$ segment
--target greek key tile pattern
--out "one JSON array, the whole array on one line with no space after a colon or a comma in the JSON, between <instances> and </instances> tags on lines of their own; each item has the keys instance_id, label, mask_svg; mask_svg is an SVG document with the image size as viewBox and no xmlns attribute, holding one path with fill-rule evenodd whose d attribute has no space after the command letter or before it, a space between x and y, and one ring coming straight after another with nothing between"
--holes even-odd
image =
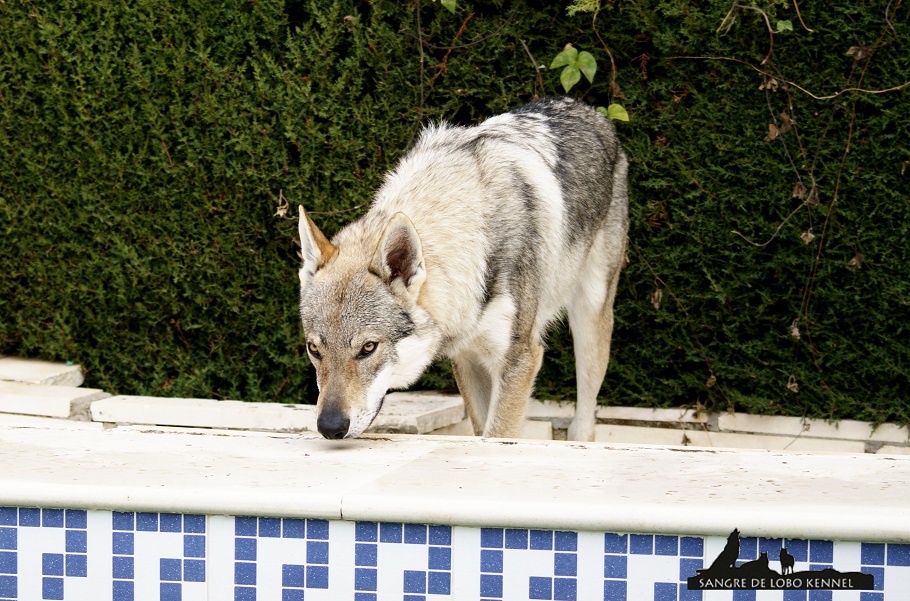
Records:
<instances>
[{"instance_id":1,"label":"greek key tile pattern","mask_svg":"<svg viewBox=\"0 0 910 601\"><path fill-rule=\"evenodd\" d=\"M452 527L441 525L332 521L313 519L214 516L18 507L0 507L0 601L68 600L73 601L412 601L466 600L477 601L907 601L910 588L910 544L752 538L741 537L738 565L767 556L774 570L781 547L786 547L797 572L832 567L844 571L861 571L874 576L875 591L689 591L685 582L719 555L727 542L724 537L678 536L635 533L599 533L533 529Z\"/></svg>"}]
</instances>

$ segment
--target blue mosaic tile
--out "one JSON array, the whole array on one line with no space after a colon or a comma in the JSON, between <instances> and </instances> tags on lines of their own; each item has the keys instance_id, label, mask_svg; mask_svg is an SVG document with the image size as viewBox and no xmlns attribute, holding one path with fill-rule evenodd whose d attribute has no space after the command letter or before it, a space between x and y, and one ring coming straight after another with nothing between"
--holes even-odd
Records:
<instances>
[{"instance_id":1,"label":"blue mosaic tile","mask_svg":"<svg viewBox=\"0 0 910 601\"><path fill-rule=\"evenodd\" d=\"M327 589L328 587L328 580L329 570L328 566L306 566L306 588Z\"/></svg>"},{"instance_id":2,"label":"blue mosaic tile","mask_svg":"<svg viewBox=\"0 0 910 601\"><path fill-rule=\"evenodd\" d=\"M239 562L235 562L235 575L234 584L239 585L256 585L256 563Z\"/></svg>"},{"instance_id":3,"label":"blue mosaic tile","mask_svg":"<svg viewBox=\"0 0 910 601\"><path fill-rule=\"evenodd\" d=\"M703 601L703 591L689 590L686 584L679 584L679 595L678 597L679 601Z\"/></svg>"},{"instance_id":4,"label":"blue mosaic tile","mask_svg":"<svg viewBox=\"0 0 910 601\"><path fill-rule=\"evenodd\" d=\"M887 566L910 566L910 544L887 544Z\"/></svg>"},{"instance_id":5,"label":"blue mosaic tile","mask_svg":"<svg viewBox=\"0 0 910 601\"><path fill-rule=\"evenodd\" d=\"M740 543L739 560L753 560L758 558L758 539L755 537L740 537Z\"/></svg>"},{"instance_id":6,"label":"blue mosaic tile","mask_svg":"<svg viewBox=\"0 0 910 601\"><path fill-rule=\"evenodd\" d=\"M87 555L81 554L67 554L65 560L65 575L71 577L87 577L88 573Z\"/></svg>"},{"instance_id":7,"label":"blue mosaic tile","mask_svg":"<svg viewBox=\"0 0 910 601\"><path fill-rule=\"evenodd\" d=\"M27 527L40 527L41 523L41 518L40 509L34 508L19 508L19 525Z\"/></svg>"},{"instance_id":8,"label":"blue mosaic tile","mask_svg":"<svg viewBox=\"0 0 910 601\"><path fill-rule=\"evenodd\" d=\"M503 548L504 544L504 529L498 528L481 528L481 548Z\"/></svg>"},{"instance_id":9,"label":"blue mosaic tile","mask_svg":"<svg viewBox=\"0 0 910 601\"><path fill-rule=\"evenodd\" d=\"M791 590L787 591L783 591L783 601L807 601L808 591L796 591Z\"/></svg>"},{"instance_id":10,"label":"blue mosaic tile","mask_svg":"<svg viewBox=\"0 0 910 601\"><path fill-rule=\"evenodd\" d=\"M572 553L556 553L554 557L554 574L557 576L577 576L577 555Z\"/></svg>"},{"instance_id":11,"label":"blue mosaic tile","mask_svg":"<svg viewBox=\"0 0 910 601\"><path fill-rule=\"evenodd\" d=\"M65 551L68 553L87 553L87 531L83 530L67 530L65 533Z\"/></svg>"},{"instance_id":12,"label":"blue mosaic tile","mask_svg":"<svg viewBox=\"0 0 910 601\"><path fill-rule=\"evenodd\" d=\"M258 537L276 538L280 538L281 534L281 520L278 518L258 518Z\"/></svg>"},{"instance_id":13,"label":"blue mosaic tile","mask_svg":"<svg viewBox=\"0 0 910 601\"><path fill-rule=\"evenodd\" d=\"M405 570L403 574L403 589L405 593L413 593L426 594L426 573L422 571Z\"/></svg>"},{"instance_id":14,"label":"blue mosaic tile","mask_svg":"<svg viewBox=\"0 0 910 601\"><path fill-rule=\"evenodd\" d=\"M18 539L17 534L18 530L15 528L0 527L0 550L17 550L17 541Z\"/></svg>"},{"instance_id":15,"label":"blue mosaic tile","mask_svg":"<svg viewBox=\"0 0 910 601\"><path fill-rule=\"evenodd\" d=\"M354 598L355 601L377 601L377 597L376 593L372 593L356 592Z\"/></svg>"},{"instance_id":16,"label":"blue mosaic tile","mask_svg":"<svg viewBox=\"0 0 910 601\"><path fill-rule=\"evenodd\" d=\"M46 600L64 600L64 582L63 578L46 577L42 579L42 598Z\"/></svg>"},{"instance_id":17,"label":"blue mosaic tile","mask_svg":"<svg viewBox=\"0 0 910 601\"><path fill-rule=\"evenodd\" d=\"M235 538L235 551L234 556L235 560L252 561L256 561L257 555L257 540L254 538Z\"/></svg>"},{"instance_id":18,"label":"blue mosaic tile","mask_svg":"<svg viewBox=\"0 0 910 601\"><path fill-rule=\"evenodd\" d=\"M653 555L653 535L630 534L629 537L629 550L631 554Z\"/></svg>"},{"instance_id":19,"label":"blue mosaic tile","mask_svg":"<svg viewBox=\"0 0 910 601\"><path fill-rule=\"evenodd\" d=\"M427 540L427 526L414 524L404 524L404 542L408 544L426 544Z\"/></svg>"},{"instance_id":20,"label":"blue mosaic tile","mask_svg":"<svg viewBox=\"0 0 910 601\"><path fill-rule=\"evenodd\" d=\"M480 579L480 595L486 597L490 597L501 598L503 591L503 577L499 575L481 574Z\"/></svg>"},{"instance_id":21,"label":"blue mosaic tile","mask_svg":"<svg viewBox=\"0 0 910 601\"><path fill-rule=\"evenodd\" d=\"M282 565L282 587L294 587L303 588L305 584L305 567L301 565Z\"/></svg>"},{"instance_id":22,"label":"blue mosaic tile","mask_svg":"<svg viewBox=\"0 0 910 601\"><path fill-rule=\"evenodd\" d=\"M451 570L451 557L452 551L450 547L430 547L428 553L428 568L431 570Z\"/></svg>"},{"instance_id":23,"label":"blue mosaic tile","mask_svg":"<svg viewBox=\"0 0 910 601\"><path fill-rule=\"evenodd\" d=\"M553 550L554 531L544 530L529 530L529 545L530 549L539 550Z\"/></svg>"},{"instance_id":24,"label":"blue mosaic tile","mask_svg":"<svg viewBox=\"0 0 910 601\"><path fill-rule=\"evenodd\" d=\"M355 525L355 540L365 542L378 542L378 524L371 522L357 522Z\"/></svg>"},{"instance_id":25,"label":"blue mosaic tile","mask_svg":"<svg viewBox=\"0 0 910 601\"><path fill-rule=\"evenodd\" d=\"M48 553L42 553L42 574L46 576L64 576L64 554Z\"/></svg>"},{"instance_id":26,"label":"blue mosaic tile","mask_svg":"<svg viewBox=\"0 0 910 601\"><path fill-rule=\"evenodd\" d=\"M305 538L306 532L306 520L302 519L289 519L283 519L282 530L282 537L287 538Z\"/></svg>"},{"instance_id":27,"label":"blue mosaic tile","mask_svg":"<svg viewBox=\"0 0 910 601\"><path fill-rule=\"evenodd\" d=\"M381 523L379 526L379 538L380 542L394 543L398 543L402 542L402 524L398 523Z\"/></svg>"},{"instance_id":28,"label":"blue mosaic tile","mask_svg":"<svg viewBox=\"0 0 910 601\"><path fill-rule=\"evenodd\" d=\"M258 525L257 518L253 517L235 517L235 536L242 536L255 537L258 533Z\"/></svg>"},{"instance_id":29,"label":"blue mosaic tile","mask_svg":"<svg viewBox=\"0 0 910 601\"><path fill-rule=\"evenodd\" d=\"M831 541L811 540L809 546L809 561L816 563L833 563L833 542Z\"/></svg>"},{"instance_id":30,"label":"blue mosaic tile","mask_svg":"<svg viewBox=\"0 0 910 601\"><path fill-rule=\"evenodd\" d=\"M861 592L860 595L860 601L885 601L883 593Z\"/></svg>"},{"instance_id":31,"label":"blue mosaic tile","mask_svg":"<svg viewBox=\"0 0 910 601\"><path fill-rule=\"evenodd\" d=\"M189 582L205 582L205 560L198 560L188 559L183 561L183 580Z\"/></svg>"},{"instance_id":32,"label":"blue mosaic tile","mask_svg":"<svg viewBox=\"0 0 910 601\"><path fill-rule=\"evenodd\" d=\"M627 584L625 580L606 580L604 584L604 601L627 601Z\"/></svg>"},{"instance_id":33,"label":"blue mosaic tile","mask_svg":"<svg viewBox=\"0 0 910 601\"><path fill-rule=\"evenodd\" d=\"M796 561L805 562L809 561L809 556L808 552L809 544L807 540L788 540L786 542L786 547L790 555L793 556Z\"/></svg>"},{"instance_id":34,"label":"blue mosaic tile","mask_svg":"<svg viewBox=\"0 0 910 601\"><path fill-rule=\"evenodd\" d=\"M377 570L370 568L355 568L354 572L355 574L355 590L360 591L377 591Z\"/></svg>"},{"instance_id":35,"label":"blue mosaic tile","mask_svg":"<svg viewBox=\"0 0 910 601\"><path fill-rule=\"evenodd\" d=\"M808 601L832 601L833 597L833 593L830 591L821 591L813 590L809 592Z\"/></svg>"},{"instance_id":36,"label":"blue mosaic tile","mask_svg":"<svg viewBox=\"0 0 910 601\"><path fill-rule=\"evenodd\" d=\"M755 591L749 591L737 590L733 592L732 597L733 601L756 601L756 596L757 596Z\"/></svg>"},{"instance_id":37,"label":"blue mosaic tile","mask_svg":"<svg viewBox=\"0 0 910 601\"><path fill-rule=\"evenodd\" d=\"M553 597L554 601L577 601L577 580L574 578L557 578L554 579Z\"/></svg>"},{"instance_id":38,"label":"blue mosaic tile","mask_svg":"<svg viewBox=\"0 0 910 601\"><path fill-rule=\"evenodd\" d=\"M605 555L604 560L604 578L627 579L627 556L623 555Z\"/></svg>"},{"instance_id":39,"label":"blue mosaic tile","mask_svg":"<svg viewBox=\"0 0 910 601\"><path fill-rule=\"evenodd\" d=\"M234 590L234 601L256 601L256 589L253 587L236 586Z\"/></svg>"},{"instance_id":40,"label":"blue mosaic tile","mask_svg":"<svg viewBox=\"0 0 910 601\"><path fill-rule=\"evenodd\" d=\"M554 546L556 551L577 551L577 541L578 533L576 532L562 531L556 531L554 534Z\"/></svg>"},{"instance_id":41,"label":"blue mosaic tile","mask_svg":"<svg viewBox=\"0 0 910 601\"><path fill-rule=\"evenodd\" d=\"M75 529L83 529L87 528L87 511L83 510L69 510L65 510L65 527Z\"/></svg>"},{"instance_id":42,"label":"blue mosaic tile","mask_svg":"<svg viewBox=\"0 0 910 601\"><path fill-rule=\"evenodd\" d=\"M306 553L306 562L309 564L329 564L329 543L322 541L308 541Z\"/></svg>"},{"instance_id":43,"label":"blue mosaic tile","mask_svg":"<svg viewBox=\"0 0 910 601\"><path fill-rule=\"evenodd\" d=\"M678 537L674 536L656 535L654 539L655 549L655 555L675 556L679 555Z\"/></svg>"},{"instance_id":44,"label":"blue mosaic tile","mask_svg":"<svg viewBox=\"0 0 910 601\"><path fill-rule=\"evenodd\" d=\"M628 535L622 534L624 535L609 533L604 534L604 553L615 553L624 554L628 552Z\"/></svg>"},{"instance_id":45,"label":"blue mosaic tile","mask_svg":"<svg viewBox=\"0 0 910 601\"><path fill-rule=\"evenodd\" d=\"M529 598L532 600L552 600L553 596L552 587L552 578L540 577L532 577L529 578Z\"/></svg>"},{"instance_id":46,"label":"blue mosaic tile","mask_svg":"<svg viewBox=\"0 0 910 601\"><path fill-rule=\"evenodd\" d=\"M680 568L679 581L685 581L690 577L697 575L697 570L704 567L704 559L686 558L680 558Z\"/></svg>"},{"instance_id":47,"label":"blue mosaic tile","mask_svg":"<svg viewBox=\"0 0 910 601\"><path fill-rule=\"evenodd\" d=\"M134 582L132 581L115 580L112 585L112 595L113 593L112 601L134 601L135 596L134 593Z\"/></svg>"},{"instance_id":48,"label":"blue mosaic tile","mask_svg":"<svg viewBox=\"0 0 910 601\"><path fill-rule=\"evenodd\" d=\"M182 516L179 514L162 513L160 516L160 532L182 532Z\"/></svg>"},{"instance_id":49,"label":"blue mosaic tile","mask_svg":"<svg viewBox=\"0 0 910 601\"><path fill-rule=\"evenodd\" d=\"M18 595L17 577L13 576L4 576L0 575L0 598L7 599L16 599Z\"/></svg>"},{"instance_id":50,"label":"blue mosaic tile","mask_svg":"<svg viewBox=\"0 0 910 601\"><path fill-rule=\"evenodd\" d=\"M864 566L868 565L881 566L885 564L885 544L865 543L861 543L861 562Z\"/></svg>"},{"instance_id":51,"label":"blue mosaic tile","mask_svg":"<svg viewBox=\"0 0 910 601\"><path fill-rule=\"evenodd\" d=\"M112 548L114 554L123 555L134 555L134 534L131 532L113 532L112 537Z\"/></svg>"},{"instance_id":52,"label":"blue mosaic tile","mask_svg":"<svg viewBox=\"0 0 910 601\"><path fill-rule=\"evenodd\" d=\"M378 544L360 543L355 543L355 565L358 566L374 567L378 565Z\"/></svg>"},{"instance_id":53,"label":"blue mosaic tile","mask_svg":"<svg viewBox=\"0 0 910 601\"><path fill-rule=\"evenodd\" d=\"M704 557L704 539L696 537L680 537L680 555L687 557Z\"/></svg>"},{"instance_id":54,"label":"blue mosaic tile","mask_svg":"<svg viewBox=\"0 0 910 601\"><path fill-rule=\"evenodd\" d=\"M182 590L180 584L174 583L160 583L160 592L159 601L182 601Z\"/></svg>"},{"instance_id":55,"label":"blue mosaic tile","mask_svg":"<svg viewBox=\"0 0 910 601\"><path fill-rule=\"evenodd\" d=\"M329 524L328 520L308 519L307 521L307 538L318 540L329 540Z\"/></svg>"},{"instance_id":56,"label":"blue mosaic tile","mask_svg":"<svg viewBox=\"0 0 910 601\"><path fill-rule=\"evenodd\" d=\"M112 517L113 529L121 531L131 531L135 530L135 514L131 512L113 512Z\"/></svg>"},{"instance_id":57,"label":"blue mosaic tile","mask_svg":"<svg viewBox=\"0 0 910 601\"><path fill-rule=\"evenodd\" d=\"M136 512L136 531L158 532L158 513L140 512Z\"/></svg>"},{"instance_id":58,"label":"blue mosaic tile","mask_svg":"<svg viewBox=\"0 0 910 601\"><path fill-rule=\"evenodd\" d=\"M42 526L45 527L64 528L64 510L60 509L42 509Z\"/></svg>"},{"instance_id":59,"label":"blue mosaic tile","mask_svg":"<svg viewBox=\"0 0 910 601\"><path fill-rule=\"evenodd\" d=\"M193 558L204 558L206 555L206 539L204 535L187 534L183 536L184 546L184 557Z\"/></svg>"},{"instance_id":60,"label":"blue mosaic tile","mask_svg":"<svg viewBox=\"0 0 910 601\"><path fill-rule=\"evenodd\" d=\"M427 577L427 591L429 594L444 595L449 595L451 588L451 575L449 572L429 571Z\"/></svg>"},{"instance_id":61,"label":"blue mosaic tile","mask_svg":"<svg viewBox=\"0 0 910 601\"><path fill-rule=\"evenodd\" d=\"M182 562L178 559L161 558L160 561L160 580L165 581L182 581Z\"/></svg>"},{"instance_id":62,"label":"blue mosaic tile","mask_svg":"<svg viewBox=\"0 0 910 601\"><path fill-rule=\"evenodd\" d=\"M185 533L200 534L204 534L206 531L206 516L202 515L187 514L183 516L183 530Z\"/></svg>"},{"instance_id":63,"label":"blue mosaic tile","mask_svg":"<svg viewBox=\"0 0 910 601\"><path fill-rule=\"evenodd\" d=\"M304 601L304 591L301 589L283 589L281 601Z\"/></svg>"},{"instance_id":64,"label":"blue mosaic tile","mask_svg":"<svg viewBox=\"0 0 910 601\"><path fill-rule=\"evenodd\" d=\"M428 526L428 532L429 544L434 545L442 545L447 546L451 545L452 540L451 537L451 526Z\"/></svg>"},{"instance_id":65,"label":"blue mosaic tile","mask_svg":"<svg viewBox=\"0 0 910 601\"><path fill-rule=\"evenodd\" d=\"M0 552L0 574L10 574L14 575L18 573L17 552Z\"/></svg>"},{"instance_id":66,"label":"blue mosaic tile","mask_svg":"<svg viewBox=\"0 0 910 601\"><path fill-rule=\"evenodd\" d=\"M677 601L677 583L654 583L654 601Z\"/></svg>"},{"instance_id":67,"label":"blue mosaic tile","mask_svg":"<svg viewBox=\"0 0 910 601\"><path fill-rule=\"evenodd\" d=\"M873 575L874 590L879 591L884 590L885 572L885 567L875 567L863 566L862 572Z\"/></svg>"},{"instance_id":68,"label":"blue mosaic tile","mask_svg":"<svg viewBox=\"0 0 910 601\"><path fill-rule=\"evenodd\" d=\"M18 509L14 507L0 507L0 525L7 526L18 526Z\"/></svg>"},{"instance_id":69,"label":"blue mosaic tile","mask_svg":"<svg viewBox=\"0 0 910 601\"><path fill-rule=\"evenodd\" d=\"M528 549L528 530L518 529L506 529L504 533L505 548L510 549Z\"/></svg>"},{"instance_id":70,"label":"blue mosaic tile","mask_svg":"<svg viewBox=\"0 0 910 601\"><path fill-rule=\"evenodd\" d=\"M113 578L118 579L134 579L134 557L124 557L114 556L112 559L112 570Z\"/></svg>"},{"instance_id":71,"label":"blue mosaic tile","mask_svg":"<svg viewBox=\"0 0 910 601\"><path fill-rule=\"evenodd\" d=\"M503 551L499 550L486 549L482 549L480 563L481 572L486 573L502 573L504 560Z\"/></svg>"},{"instance_id":72,"label":"blue mosaic tile","mask_svg":"<svg viewBox=\"0 0 910 601\"><path fill-rule=\"evenodd\" d=\"M777 538L773 539L765 538L758 538L758 549L759 553L764 552L768 554L769 558L776 559L779 555L781 549L784 545L783 539Z\"/></svg>"}]
</instances>

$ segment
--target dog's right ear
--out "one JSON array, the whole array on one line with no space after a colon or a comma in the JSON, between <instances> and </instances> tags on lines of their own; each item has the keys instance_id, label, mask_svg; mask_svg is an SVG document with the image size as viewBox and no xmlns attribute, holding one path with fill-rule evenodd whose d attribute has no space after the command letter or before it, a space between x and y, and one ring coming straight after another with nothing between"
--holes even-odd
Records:
<instances>
[{"instance_id":1,"label":"dog's right ear","mask_svg":"<svg viewBox=\"0 0 910 601\"><path fill-rule=\"evenodd\" d=\"M338 250L318 228L306 213L302 205L299 208L299 232L302 254L304 263L299 272L301 286L306 287L311 279L319 269L323 267Z\"/></svg>"}]
</instances>

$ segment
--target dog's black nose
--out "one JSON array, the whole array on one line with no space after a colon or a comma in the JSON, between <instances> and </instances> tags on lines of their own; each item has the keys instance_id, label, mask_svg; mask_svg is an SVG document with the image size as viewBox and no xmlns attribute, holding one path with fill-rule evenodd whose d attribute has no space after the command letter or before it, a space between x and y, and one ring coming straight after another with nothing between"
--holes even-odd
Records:
<instances>
[{"instance_id":1,"label":"dog's black nose","mask_svg":"<svg viewBox=\"0 0 910 601\"><path fill-rule=\"evenodd\" d=\"M341 412L324 412L318 417L317 424L318 431L326 438L331 440L335 440L344 438L348 431L350 424L349 418Z\"/></svg>"}]
</instances>

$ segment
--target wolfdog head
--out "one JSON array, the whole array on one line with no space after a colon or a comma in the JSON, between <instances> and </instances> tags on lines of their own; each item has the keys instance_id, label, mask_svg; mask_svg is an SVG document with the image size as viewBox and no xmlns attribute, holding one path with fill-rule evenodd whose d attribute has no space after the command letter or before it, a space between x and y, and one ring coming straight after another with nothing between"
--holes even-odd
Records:
<instances>
[{"instance_id":1,"label":"wolfdog head","mask_svg":"<svg viewBox=\"0 0 910 601\"><path fill-rule=\"evenodd\" d=\"M381 408L386 393L389 389L406 387L413 383L433 359L439 344L439 333L429 314L418 305L417 300L426 275L420 240L412 222L402 212L390 217L371 214L342 231L330 242L301 208L299 229L304 263L299 273L301 285L301 314L309 356L316 369L319 392L317 407L317 428L324 437L334 439L357 436L367 429Z\"/></svg>"}]
</instances>

